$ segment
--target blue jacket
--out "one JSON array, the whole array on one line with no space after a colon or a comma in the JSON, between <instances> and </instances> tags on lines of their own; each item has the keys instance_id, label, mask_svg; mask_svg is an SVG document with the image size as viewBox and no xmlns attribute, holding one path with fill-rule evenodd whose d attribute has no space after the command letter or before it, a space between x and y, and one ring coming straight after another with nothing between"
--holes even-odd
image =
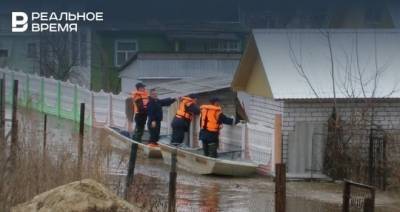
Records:
<instances>
[{"instance_id":1,"label":"blue jacket","mask_svg":"<svg viewBox=\"0 0 400 212\"><path fill-rule=\"evenodd\" d=\"M155 99L150 97L149 100L147 109L148 121L149 122L155 121L157 122L161 122L163 118L163 112L162 107L164 106L168 106L175 102L176 100L171 98L161 99Z\"/></svg>"}]
</instances>

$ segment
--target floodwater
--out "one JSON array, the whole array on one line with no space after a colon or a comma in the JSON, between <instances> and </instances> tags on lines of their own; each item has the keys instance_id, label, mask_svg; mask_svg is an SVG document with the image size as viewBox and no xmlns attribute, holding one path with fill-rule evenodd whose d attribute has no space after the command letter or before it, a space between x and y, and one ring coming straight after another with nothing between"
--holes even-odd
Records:
<instances>
[{"instance_id":1,"label":"floodwater","mask_svg":"<svg viewBox=\"0 0 400 212\"><path fill-rule=\"evenodd\" d=\"M248 178L238 178L195 175L182 170L178 170L177 185L177 211L270 211L274 211L274 182L270 177L256 176ZM166 211L168 192L169 166L163 164L162 160L144 158L139 156L136 164L134 182L129 192L129 201L150 211ZM323 182L288 182L287 187L287 211L341 211L342 185ZM122 197L129 153L129 145L123 143L100 129L92 129L87 127L85 131L85 143L98 143L105 142L110 144L114 149L111 155L107 160L107 173L114 179L106 184ZM76 135L78 131L78 125L73 122L49 116L48 121L48 134L50 134L48 143L64 143L71 142L71 148L76 148ZM378 211L400 211L399 204L394 202L396 198L386 194L378 195ZM34 127L41 126L43 115L35 113L24 120Z\"/></svg>"}]
</instances>

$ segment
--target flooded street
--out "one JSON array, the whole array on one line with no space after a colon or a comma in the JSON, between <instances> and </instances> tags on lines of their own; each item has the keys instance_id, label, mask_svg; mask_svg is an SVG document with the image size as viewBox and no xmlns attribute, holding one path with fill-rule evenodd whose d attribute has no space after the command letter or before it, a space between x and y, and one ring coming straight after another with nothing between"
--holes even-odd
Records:
<instances>
[{"instance_id":1,"label":"flooded street","mask_svg":"<svg viewBox=\"0 0 400 212\"><path fill-rule=\"evenodd\" d=\"M274 193L275 185L272 178L262 176L256 176L248 178L238 178L195 175L179 169L177 180L177 211L274 211ZM159 211L165 211L167 206L169 169L160 159L146 159L139 153L135 173L134 184L131 188L129 201L148 210ZM108 175L104 183L122 197L130 146L118 140L101 129L93 129L86 126L85 135L85 155L84 160L92 160L92 150L101 144L102 148L107 147L101 161L105 167L103 171ZM342 193L342 185L324 182L288 182L287 187L287 211L341 211ZM48 121L48 147L57 149L61 146L66 147L73 152L77 152L77 145L78 123L49 116ZM31 112L27 115L21 116L28 136L37 136L40 141L43 126L43 114L33 113ZM400 211L399 197L394 194L378 192L376 203L378 207L376 211Z\"/></svg>"}]
</instances>

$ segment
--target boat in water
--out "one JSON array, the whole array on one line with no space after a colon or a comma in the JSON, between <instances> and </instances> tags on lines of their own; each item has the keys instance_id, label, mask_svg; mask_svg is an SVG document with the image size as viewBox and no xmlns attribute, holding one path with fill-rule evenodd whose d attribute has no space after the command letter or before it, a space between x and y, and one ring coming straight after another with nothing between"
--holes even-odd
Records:
<instances>
[{"instance_id":1,"label":"boat in water","mask_svg":"<svg viewBox=\"0 0 400 212\"><path fill-rule=\"evenodd\" d=\"M128 131L113 127L105 127L105 130L111 134L111 135L120 140L123 142L130 143L134 143L138 144L138 149L142 151L146 157L151 158L160 158L162 157L161 150L159 146L149 146L146 141L146 133L144 136L143 143L138 142L132 139L129 132Z\"/></svg>"},{"instance_id":2,"label":"boat in water","mask_svg":"<svg viewBox=\"0 0 400 212\"><path fill-rule=\"evenodd\" d=\"M188 148L176 147L169 144L169 139L161 138L159 143L164 163L170 165L171 161L172 153L176 150L177 158L177 163L178 167L192 173L206 175L211 174L215 175L234 176L250 176L255 174L258 166L253 162L242 159L241 155L242 151L240 150L235 151L225 152L218 153L220 157L216 158L207 157L203 155L203 150L200 148Z\"/></svg>"}]
</instances>

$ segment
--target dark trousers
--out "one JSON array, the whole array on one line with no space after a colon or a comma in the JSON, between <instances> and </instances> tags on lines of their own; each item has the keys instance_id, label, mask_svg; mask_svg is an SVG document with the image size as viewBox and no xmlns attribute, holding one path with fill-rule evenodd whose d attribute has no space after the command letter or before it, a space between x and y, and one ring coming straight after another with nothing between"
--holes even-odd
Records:
<instances>
[{"instance_id":1,"label":"dark trousers","mask_svg":"<svg viewBox=\"0 0 400 212\"><path fill-rule=\"evenodd\" d=\"M203 130L200 130L199 137L202 142L203 146L204 155L207 156L215 158L219 157L218 156L217 151L219 143L219 132L212 132L205 129L201 129Z\"/></svg>"},{"instance_id":2,"label":"dark trousers","mask_svg":"<svg viewBox=\"0 0 400 212\"><path fill-rule=\"evenodd\" d=\"M202 140L204 155L209 157L216 158L218 157L217 148L218 150L218 141L212 140L208 140L204 139Z\"/></svg>"},{"instance_id":3,"label":"dark trousers","mask_svg":"<svg viewBox=\"0 0 400 212\"><path fill-rule=\"evenodd\" d=\"M150 138L149 142L157 143L159 141L160 133L161 122L157 121L156 122L156 126L154 127L152 127L150 120L147 125L150 135Z\"/></svg>"},{"instance_id":4,"label":"dark trousers","mask_svg":"<svg viewBox=\"0 0 400 212\"><path fill-rule=\"evenodd\" d=\"M173 127L172 130L171 143L174 144L182 144L185 136L185 132L187 131L186 128L182 127Z\"/></svg>"},{"instance_id":5,"label":"dark trousers","mask_svg":"<svg viewBox=\"0 0 400 212\"><path fill-rule=\"evenodd\" d=\"M142 142L142 138L144 133L144 130L147 118L147 115L135 115L135 129L133 137L133 140L140 142Z\"/></svg>"},{"instance_id":6,"label":"dark trousers","mask_svg":"<svg viewBox=\"0 0 400 212\"><path fill-rule=\"evenodd\" d=\"M175 117L172 122L171 125L172 128L171 143L175 145L178 145L183 143L185 137L185 133L188 132L190 124L190 120L186 120L181 118Z\"/></svg>"}]
</instances>

